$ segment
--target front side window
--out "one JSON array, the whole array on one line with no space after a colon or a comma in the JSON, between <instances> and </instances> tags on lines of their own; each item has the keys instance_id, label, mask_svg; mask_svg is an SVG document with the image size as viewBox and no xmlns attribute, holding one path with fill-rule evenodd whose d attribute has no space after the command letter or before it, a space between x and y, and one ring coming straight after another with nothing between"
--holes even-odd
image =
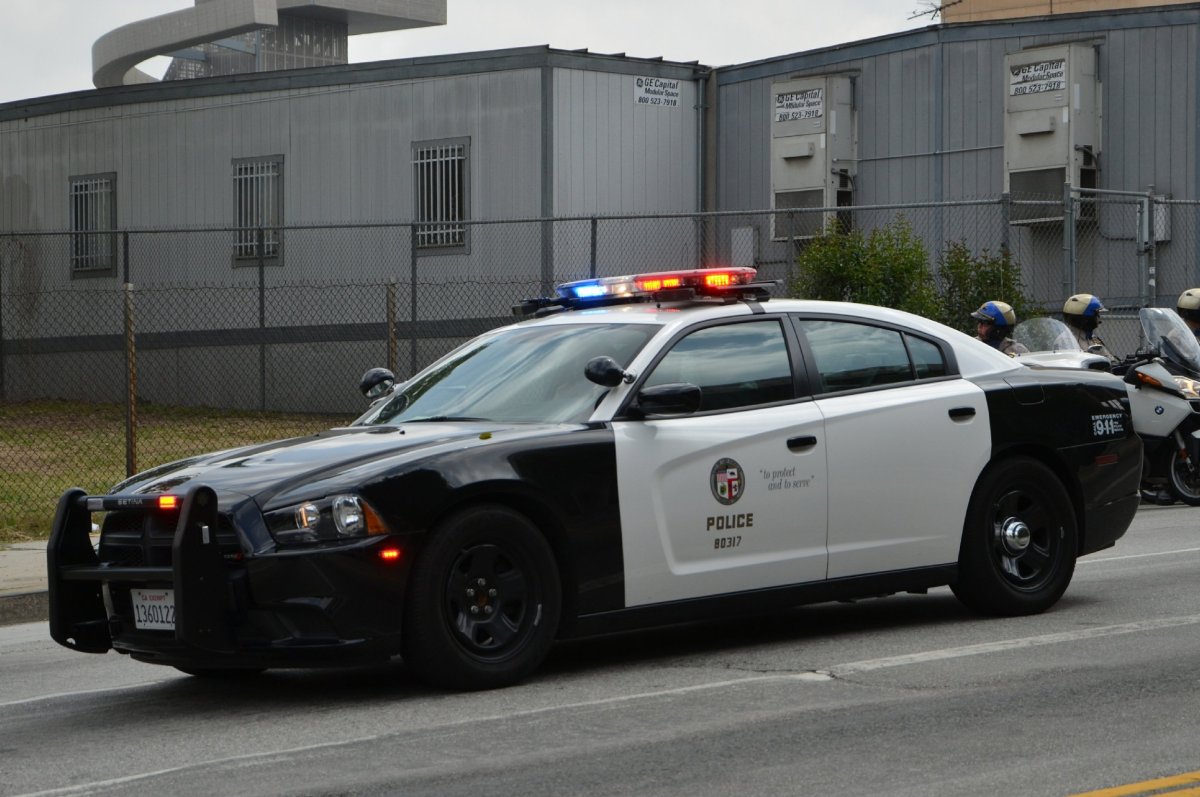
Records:
<instances>
[{"instance_id":1,"label":"front side window","mask_svg":"<svg viewBox=\"0 0 1200 797\"><path fill-rule=\"evenodd\" d=\"M702 398L699 411L725 410L789 400L795 397L791 365L782 328L778 320L767 320L719 325L700 329L679 340L655 367L643 387L675 383L693 384L701 388Z\"/></svg>"},{"instance_id":2,"label":"front side window","mask_svg":"<svg viewBox=\"0 0 1200 797\"><path fill-rule=\"evenodd\" d=\"M807 342L816 366L819 383L816 392L835 392L855 390L945 376L948 372L947 363L939 347L930 341L894 330L861 323L836 320L800 319L797 323Z\"/></svg>"},{"instance_id":3,"label":"front side window","mask_svg":"<svg viewBox=\"0 0 1200 797\"><path fill-rule=\"evenodd\" d=\"M110 275L115 273L116 255L116 216L115 173L75 177L71 177L69 190L71 243L70 258L72 275Z\"/></svg>"},{"instance_id":4,"label":"front side window","mask_svg":"<svg viewBox=\"0 0 1200 797\"><path fill-rule=\"evenodd\" d=\"M461 253L468 245L468 228L465 222L469 219L469 137L432 142L419 142L413 144L413 167L415 194L416 247L421 250L445 250Z\"/></svg>"},{"instance_id":5,"label":"front side window","mask_svg":"<svg viewBox=\"0 0 1200 797\"><path fill-rule=\"evenodd\" d=\"M584 374L585 364L594 357L609 356L625 368L659 328L648 324L591 324L516 328L478 338L443 358L399 387L392 397L353 423L363 425L472 420L503 422L578 423L588 419L607 389L588 380Z\"/></svg>"},{"instance_id":6,"label":"front side window","mask_svg":"<svg viewBox=\"0 0 1200 797\"><path fill-rule=\"evenodd\" d=\"M244 159L235 160L233 164L235 231L234 259L242 264L257 263L260 259L276 265L280 263L283 216L283 156L273 156L266 158Z\"/></svg>"}]
</instances>

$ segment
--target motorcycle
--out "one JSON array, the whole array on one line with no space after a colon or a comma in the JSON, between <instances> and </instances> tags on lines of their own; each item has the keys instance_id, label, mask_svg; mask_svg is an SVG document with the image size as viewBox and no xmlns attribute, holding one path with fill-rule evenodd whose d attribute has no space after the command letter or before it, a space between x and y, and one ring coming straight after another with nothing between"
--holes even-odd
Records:
<instances>
[{"instance_id":1,"label":"motorcycle","mask_svg":"<svg viewBox=\"0 0 1200 797\"><path fill-rule=\"evenodd\" d=\"M1133 425L1143 442L1142 490L1144 498L1161 503L1163 491L1172 498L1193 506L1200 506L1200 381L1200 344L1187 326L1173 310L1162 308L1142 308L1139 312L1143 338L1137 352L1115 366L1103 355L1082 350L1073 334L1063 322L1050 318L1029 319L1014 327L1013 338L1030 350L1016 359L1032 367L1065 367L1112 371L1127 383Z\"/></svg>"}]
</instances>

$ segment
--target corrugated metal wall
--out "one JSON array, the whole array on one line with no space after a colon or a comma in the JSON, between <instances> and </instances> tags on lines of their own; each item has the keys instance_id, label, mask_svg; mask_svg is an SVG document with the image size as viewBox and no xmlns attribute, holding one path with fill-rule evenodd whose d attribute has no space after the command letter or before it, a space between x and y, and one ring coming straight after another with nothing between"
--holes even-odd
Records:
<instances>
[{"instance_id":1,"label":"corrugated metal wall","mask_svg":"<svg viewBox=\"0 0 1200 797\"><path fill-rule=\"evenodd\" d=\"M1004 55L1033 47L1068 42L1093 43L1098 54L1102 117L1099 188L1147 191L1189 199L1198 197L1197 164L1197 53L1200 4L1187 8L943 26L721 70L718 79L718 210L764 209L771 207L770 156L771 83L796 76L848 73L855 75L859 159L853 204L866 205L997 197L1004 191ZM1175 293L1200 280L1200 265L1184 262L1168 246L1159 246L1160 295ZM1123 209L1112 223L1101 222L1079 246L1100 258L1108 245L1127 249L1133 232ZM1056 264L1062 240L1021 229L1013 229L1040 261ZM778 262L789 257L785 245L770 242L769 230L758 229L762 261ZM1200 219L1182 218L1186 211L1176 208L1173 227L1194 236ZM996 234L972 243L995 249L1002 236ZM959 232L946 226L933 238L954 239Z\"/></svg>"}]
</instances>

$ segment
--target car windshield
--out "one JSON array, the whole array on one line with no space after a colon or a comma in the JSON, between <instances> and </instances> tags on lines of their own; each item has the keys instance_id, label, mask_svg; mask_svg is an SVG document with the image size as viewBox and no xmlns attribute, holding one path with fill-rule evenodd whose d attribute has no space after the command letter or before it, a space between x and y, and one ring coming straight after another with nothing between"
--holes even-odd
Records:
<instances>
[{"instance_id":1,"label":"car windshield","mask_svg":"<svg viewBox=\"0 0 1200 797\"><path fill-rule=\"evenodd\" d=\"M1080 347L1070 328L1060 320L1046 317L1040 317L1023 321L1014 327L1012 337L1014 341L1023 345L1031 352L1068 351L1079 351Z\"/></svg>"},{"instance_id":2,"label":"car windshield","mask_svg":"<svg viewBox=\"0 0 1200 797\"><path fill-rule=\"evenodd\" d=\"M467 420L510 422L581 422L587 420L607 389L588 380L584 374L585 364L592 358L606 354L625 367L660 327L644 324L589 324L524 327L516 327L472 340L398 387L394 395L355 421L353 425L370 425Z\"/></svg>"},{"instance_id":3,"label":"car windshield","mask_svg":"<svg viewBox=\"0 0 1200 797\"><path fill-rule=\"evenodd\" d=\"M1167 308L1141 308L1138 313L1144 336L1151 347L1158 349L1162 357L1195 374L1200 375L1200 347L1193 332L1174 310Z\"/></svg>"}]
</instances>

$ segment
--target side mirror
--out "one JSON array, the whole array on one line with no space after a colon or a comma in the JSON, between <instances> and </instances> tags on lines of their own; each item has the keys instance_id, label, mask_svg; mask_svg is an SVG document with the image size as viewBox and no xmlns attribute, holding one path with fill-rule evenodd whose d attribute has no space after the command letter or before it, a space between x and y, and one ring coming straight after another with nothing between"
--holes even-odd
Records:
<instances>
[{"instance_id":1,"label":"side mirror","mask_svg":"<svg viewBox=\"0 0 1200 797\"><path fill-rule=\"evenodd\" d=\"M626 378L626 373L612 357L606 356L598 356L588 361L584 370L584 374L587 379L601 386L610 388L618 385Z\"/></svg>"},{"instance_id":2,"label":"side mirror","mask_svg":"<svg viewBox=\"0 0 1200 797\"><path fill-rule=\"evenodd\" d=\"M699 410L702 403L702 392L700 387L689 383L671 383L645 388L639 392L635 406L638 411L648 415L676 415L693 413Z\"/></svg>"},{"instance_id":3,"label":"side mirror","mask_svg":"<svg viewBox=\"0 0 1200 797\"><path fill-rule=\"evenodd\" d=\"M359 390L369 401L373 401L391 391L395 383L395 376L391 371L385 368L376 367L367 370L360 381Z\"/></svg>"}]
</instances>

